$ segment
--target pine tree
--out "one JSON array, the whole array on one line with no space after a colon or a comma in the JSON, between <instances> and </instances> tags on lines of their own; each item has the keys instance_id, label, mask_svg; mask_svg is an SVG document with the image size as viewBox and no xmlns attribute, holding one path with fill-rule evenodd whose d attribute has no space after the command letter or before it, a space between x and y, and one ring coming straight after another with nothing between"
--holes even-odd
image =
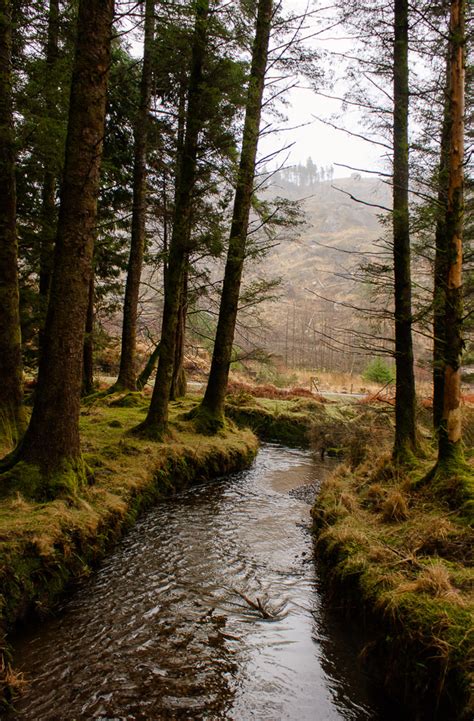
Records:
<instances>
[{"instance_id":1,"label":"pine tree","mask_svg":"<svg viewBox=\"0 0 474 721\"><path fill-rule=\"evenodd\" d=\"M140 93L140 102L135 127L132 227L130 253L127 272L122 331L122 341L119 375L114 390L122 389L135 390L137 373L135 363L136 330L140 281L146 237L147 183L147 156L149 117L152 88L152 48L154 39L155 9L155 0L146 0L144 9L145 19L143 60Z\"/></svg>"},{"instance_id":2,"label":"pine tree","mask_svg":"<svg viewBox=\"0 0 474 721\"><path fill-rule=\"evenodd\" d=\"M393 455L396 460L402 460L416 449L416 432L415 411L416 405L412 329L409 206L408 202L409 180L408 110L409 104L408 35L409 11L408 0L395 0L394 7L393 97L394 118L393 123L393 242L395 305L395 362L396 366L395 437Z\"/></svg>"},{"instance_id":3,"label":"pine tree","mask_svg":"<svg viewBox=\"0 0 474 721\"><path fill-rule=\"evenodd\" d=\"M16 442L24 429L25 421L23 407L21 341L18 276L18 248L16 223L15 145L12 102L12 8L9 0L1 0L0 5L0 434Z\"/></svg>"},{"instance_id":4,"label":"pine tree","mask_svg":"<svg viewBox=\"0 0 474 721\"><path fill-rule=\"evenodd\" d=\"M259 135L261 113L273 9L273 0L259 0L258 4L255 35L253 49L241 153L228 250L216 335L209 377L204 397L197 413L204 430L214 432L220 428L224 421L224 404L231 358L246 246L249 218L254 182L256 157Z\"/></svg>"},{"instance_id":5,"label":"pine tree","mask_svg":"<svg viewBox=\"0 0 474 721\"><path fill-rule=\"evenodd\" d=\"M107 83L110 61L111 30L114 8L114 0L81 0L79 7L74 68L71 89L64 172L55 249L55 262L35 402L29 427L18 449L7 461L7 467L21 460L39 468L36 488L30 487L29 492L42 497L55 494L63 490L73 493L83 475L79 433L79 415L82 378L83 346L95 231L100 165L103 141Z\"/></svg>"}]
</instances>

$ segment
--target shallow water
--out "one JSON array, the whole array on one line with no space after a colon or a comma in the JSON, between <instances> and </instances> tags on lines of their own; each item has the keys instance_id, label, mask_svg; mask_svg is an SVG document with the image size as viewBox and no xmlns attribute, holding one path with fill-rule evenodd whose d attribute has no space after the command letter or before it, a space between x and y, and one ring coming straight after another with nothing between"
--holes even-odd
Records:
<instances>
[{"instance_id":1,"label":"shallow water","mask_svg":"<svg viewBox=\"0 0 474 721\"><path fill-rule=\"evenodd\" d=\"M159 505L145 515L94 574L63 607L56 617L26 630L15 641L15 661L30 679L29 689L18 703L14 719L48 720L99 719L103 721L155 719L293 721L375 720L387 717L371 697L349 637L324 606L314 561L307 496L301 487L320 479L326 466L316 463L308 452L269 445L262 448L251 470L188 491Z\"/></svg>"}]
</instances>

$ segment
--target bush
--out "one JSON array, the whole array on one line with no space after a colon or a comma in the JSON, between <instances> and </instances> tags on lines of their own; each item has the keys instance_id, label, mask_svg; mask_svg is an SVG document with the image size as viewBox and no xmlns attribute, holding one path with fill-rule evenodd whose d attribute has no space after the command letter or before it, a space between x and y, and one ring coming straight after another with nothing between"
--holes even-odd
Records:
<instances>
[{"instance_id":1,"label":"bush","mask_svg":"<svg viewBox=\"0 0 474 721\"><path fill-rule=\"evenodd\" d=\"M376 358L369 363L362 375L365 380L380 383L387 383L392 382L396 379L393 371L381 358Z\"/></svg>"}]
</instances>

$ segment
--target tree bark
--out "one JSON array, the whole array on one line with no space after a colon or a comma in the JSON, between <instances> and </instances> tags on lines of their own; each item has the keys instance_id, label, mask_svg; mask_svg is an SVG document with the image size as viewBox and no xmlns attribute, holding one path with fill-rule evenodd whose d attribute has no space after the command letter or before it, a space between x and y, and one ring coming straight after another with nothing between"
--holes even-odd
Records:
<instances>
[{"instance_id":1,"label":"tree bark","mask_svg":"<svg viewBox=\"0 0 474 721\"><path fill-rule=\"evenodd\" d=\"M170 394L170 400L175 400L186 395L187 384L186 375L184 368L184 354L186 330L187 302L188 274L185 270L180 297L180 302L178 312L178 320L176 334L175 356Z\"/></svg>"},{"instance_id":2,"label":"tree bark","mask_svg":"<svg viewBox=\"0 0 474 721\"><path fill-rule=\"evenodd\" d=\"M89 285L88 304L86 318L83 357L83 381L82 394L85 395L92 393L94 387L93 368L93 348L94 312L94 274L92 274Z\"/></svg>"},{"instance_id":3,"label":"tree bark","mask_svg":"<svg viewBox=\"0 0 474 721\"><path fill-rule=\"evenodd\" d=\"M160 344L158 343L155 348L150 355L142 371L138 377L137 382L137 390L141 391L146 385L151 375L155 369L157 365L160 351Z\"/></svg>"},{"instance_id":4,"label":"tree bark","mask_svg":"<svg viewBox=\"0 0 474 721\"><path fill-rule=\"evenodd\" d=\"M46 158L42 191L40 254L40 273L39 282L40 312L41 316L39 342L41 349L43 342L43 330L50 290L53 265L54 244L56 217L56 198L57 176L50 158ZM46 63L45 96L47 111L51 117L54 112L55 100L55 92L52 86L55 79L54 67L58 57L59 27L59 0L50 0L49 5L48 31L46 47Z\"/></svg>"},{"instance_id":5,"label":"tree bark","mask_svg":"<svg viewBox=\"0 0 474 721\"><path fill-rule=\"evenodd\" d=\"M393 456L395 460L402 460L416 449L415 409L416 405L412 332L409 208L408 203L409 171L408 123L409 101L408 38L408 0L394 0L394 27L395 31L393 65L394 118L393 123L393 242L395 301L395 348L396 382L395 417L396 423Z\"/></svg>"},{"instance_id":6,"label":"tree bark","mask_svg":"<svg viewBox=\"0 0 474 721\"><path fill-rule=\"evenodd\" d=\"M189 249L192 208L192 194L196 178L198 143L198 137L203 125L203 108L200 87L202 80L202 71L208 43L208 26L209 0L196 0L196 15L189 85L185 135L182 152L178 160L177 174L178 178L173 225L169 248L168 262L165 278L165 292L158 368L149 410L145 420L136 430L158 438L165 434L168 418L168 408L175 356L176 334L180 297Z\"/></svg>"},{"instance_id":7,"label":"tree bark","mask_svg":"<svg viewBox=\"0 0 474 721\"><path fill-rule=\"evenodd\" d=\"M448 258L446 270L445 345L444 402L438 437L439 463L445 463L461 455L460 369L463 346L462 328L463 320L462 289L462 247L464 212L464 117L465 95L465 47L466 41L465 26L466 0L452 0L450 14L450 87L449 91L451 122L449 149L448 196L446 219L446 235Z\"/></svg>"},{"instance_id":8,"label":"tree bark","mask_svg":"<svg viewBox=\"0 0 474 721\"><path fill-rule=\"evenodd\" d=\"M54 267L35 402L29 427L14 459L38 465L46 478L62 471L82 468L79 433L79 418L82 377L83 348L96 221L100 165L103 141L107 84L110 62L111 29L114 9L114 0L81 0L79 6L75 58L72 80L64 172L55 249Z\"/></svg>"},{"instance_id":9,"label":"tree bark","mask_svg":"<svg viewBox=\"0 0 474 721\"><path fill-rule=\"evenodd\" d=\"M16 196L14 134L12 100L12 41L11 4L9 0L0 0L0 435L16 442L24 429L25 419L23 408L21 338L19 307L18 266L18 247L16 229Z\"/></svg>"},{"instance_id":10,"label":"tree bark","mask_svg":"<svg viewBox=\"0 0 474 721\"><path fill-rule=\"evenodd\" d=\"M219 429L224 420L224 404L230 366L243 267L245 256L247 235L254 179L264 85L273 8L273 0L259 0L246 108L242 146L230 235L216 335L210 372L204 397L198 412L203 424L203 428L211 432Z\"/></svg>"},{"instance_id":11,"label":"tree bark","mask_svg":"<svg viewBox=\"0 0 474 721\"><path fill-rule=\"evenodd\" d=\"M449 149L451 132L450 83L450 59L448 54L446 69L446 80L443 125L441 135L440 156L438 176L437 218L435 236L434 287L433 294L433 425L437 434L443 414L446 336L446 284L448 260L448 251L446 229L446 220L448 200Z\"/></svg>"},{"instance_id":12,"label":"tree bark","mask_svg":"<svg viewBox=\"0 0 474 721\"><path fill-rule=\"evenodd\" d=\"M152 90L152 48L154 37L154 24L155 0L145 0L145 26L143 60L140 94L140 104L136 119L135 132L133 190L132 227L130 254L128 264L123 317L122 342L119 374L114 389L136 390L136 333L139 291L146 236L147 188L147 158L149 114Z\"/></svg>"}]
</instances>

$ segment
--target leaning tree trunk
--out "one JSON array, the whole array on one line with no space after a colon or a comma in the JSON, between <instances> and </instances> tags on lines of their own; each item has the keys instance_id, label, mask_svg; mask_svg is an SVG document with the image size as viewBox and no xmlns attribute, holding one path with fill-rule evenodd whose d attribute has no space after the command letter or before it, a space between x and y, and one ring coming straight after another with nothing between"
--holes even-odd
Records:
<instances>
[{"instance_id":1,"label":"leaning tree trunk","mask_svg":"<svg viewBox=\"0 0 474 721\"><path fill-rule=\"evenodd\" d=\"M395 0L394 9L394 27L395 31L393 65L394 116L393 123L393 243L395 298L395 361L396 365L395 436L393 455L395 460L403 460L416 449L415 409L416 405L412 330L409 210L408 203L409 166L408 125L409 97L408 43L408 0Z\"/></svg>"},{"instance_id":2,"label":"leaning tree trunk","mask_svg":"<svg viewBox=\"0 0 474 721\"><path fill-rule=\"evenodd\" d=\"M168 418L168 409L175 356L176 338L180 297L189 249L193 193L196 176L199 133L203 124L203 108L201 88L203 63L207 52L209 0L196 0L196 15L188 95L188 104L186 116L186 128L183 148L178 161L178 185L176 195L174 215L165 280L164 304L158 368L149 410L145 421L137 427L136 431L157 438L162 437L166 430Z\"/></svg>"},{"instance_id":3,"label":"leaning tree trunk","mask_svg":"<svg viewBox=\"0 0 474 721\"><path fill-rule=\"evenodd\" d=\"M56 493L64 487L60 478L72 491L83 468L80 451L79 418L82 377L83 348L96 221L100 166L104 129L107 83L110 61L111 32L114 8L114 0L81 0L79 5L75 59L72 79L63 182L60 205L53 276L35 402L29 427L14 459L28 462L39 467L43 474L42 487L35 491L41 495Z\"/></svg>"},{"instance_id":4,"label":"leaning tree trunk","mask_svg":"<svg viewBox=\"0 0 474 721\"><path fill-rule=\"evenodd\" d=\"M23 407L21 342L17 256L15 162L14 137L12 102L12 64L11 60L12 44L11 5L10 0L0 0L0 435L16 443L25 426Z\"/></svg>"},{"instance_id":5,"label":"leaning tree trunk","mask_svg":"<svg viewBox=\"0 0 474 721\"><path fill-rule=\"evenodd\" d=\"M462 294L462 245L464 214L464 116L465 94L465 47L466 41L465 26L466 0L452 0L450 20L450 86L449 90L451 125L449 148L448 194L446 221L446 236L448 255L445 283L446 291L445 322L445 354L444 399L442 415L438 435L439 463L444 464L461 456L460 368L463 345L462 331L463 317Z\"/></svg>"},{"instance_id":6,"label":"leaning tree trunk","mask_svg":"<svg viewBox=\"0 0 474 721\"><path fill-rule=\"evenodd\" d=\"M154 36L154 22L155 0L145 0L145 26L143 60L140 94L140 103L135 128L132 224L131 243L126 282L123 317L122 343L119 374L114 389L118 390L123 389L136 390L136 332L140 281L143 262L146 234L147 188L147 154L149 119L149 114L152 90L152 48Z\"/></svg>"},{"instance_id":7,"label":"leaning tree trunk","mask_svg":"<svg viewBox=\"0 0 474 721\"><path fill-rule=\"evenodd\" d=\"M56 213L56 201L57 173L50 153L46 153L42 192L41 217L40 252L39 296L40 304L40 326L39 343L41 349L43 342L43 331L52 278ZM48 30L46 48L46 59L45 96L47 112L49 117L54 117L57 91L55 87L56 75L55 67L58 57L59 27L59 0L50 0L49 7Z\"/></svg>"},{"instance_id":8,"label":"leaning tree trunk","mask_svg":"<svg viewBox=\"0 0 474 721\"><path fill-rule=\"evenodd\" d=\"M228 250L219 315L210 373L204 397L197 414L203 429L212 432L217 430L222 426L224 419L224 403L232 354L232 350L245 254L249 218L253 189L264 85L273 7L273 0L259 0L245 118L242 146Z\"/></svg>"}]
</instances>

